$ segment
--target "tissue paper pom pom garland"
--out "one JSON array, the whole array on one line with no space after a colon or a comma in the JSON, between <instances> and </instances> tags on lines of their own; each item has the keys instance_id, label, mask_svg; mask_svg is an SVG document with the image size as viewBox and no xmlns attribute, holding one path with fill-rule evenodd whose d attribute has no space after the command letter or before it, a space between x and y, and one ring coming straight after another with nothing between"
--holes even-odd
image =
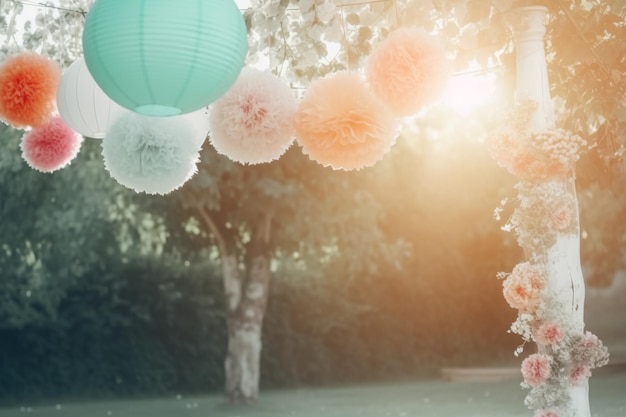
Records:
<instances>
[{"instance_id":1,"label":"tissue paper pom pom garland","mask_svg":"<svg viewBox=\"0 0 626 417\"><path fill-rule=\"evenodd\" d=\"M199 157L200 142L184 117L161 118L144 116L131 112L126 112L112 123L102 142L102 151L106 168L112 177L121 184L138 192L145 192L149 194L166 194L178 188L194 175Z\"/></svg>"},{"instance_id":2,"label":"tissue paper pom pom garland","mask_svg":"<svg viewBox=\"0 0 626 417\"><path fill-rule=\"evenodd\" d=\"M0 116L10 124L17 128L22 128L28 126L37 127L41 126L50 119L54 106L57 87L61 77L61 70L57 64L45 57L32 53L22 53L8 58L0 67Z\"/></svg>"},{"instance_id":3,"label":"tissue paper pom pom garland","mask_svg":"<svg viewBox=\"0 0 626 417\"><path fill-rule=\"evenodd\" d=\"M34 129L25 134L21 143L22 155L28 165L37 170L43 172L52 172L64 167L72 161L76 156L80 148L82 141L81 137L72 130L59 116L55 116L44 125Z\"/></svg>"},{"instance_id":4,"label":"tissue paper pom pom garland","mask_svg":"<svg viewBox=\"0 0 626 417\"><path fill-rule=\"evenodd\" d=\"M218 152L235 161L246 164L255 164L269 162L279 158L293 142L293 117L297 104L291 89L278 78L269 72L245 68L233 86L211 106L210 125L210 141Z\"/></svg>"},{"instance_id":5,"label":"tissue paper pom pom garland","mask_svg":"<svg viewBox=\"0 0 626 417\"><path fill-rule=\"evenodd\" d=\"M313 160L336 169L353 170L373 165L387 153L395 141L395 120L385 105L369 91L358 75L340 71L332 76L313 82L309 88L307 94L297 110L294 120L297 138L305 153Z\"/></svg>"},{"instance_id":6,"label":"tissue paper pom pom garland","mask_svg":"<svg viewBox=\"0 0 626 417\"><path fill-rule=\"evenodd\" d=\"M433 101L442 93L448 81L450 74L450 65L446 57L443 47L434 39L424 31L414 28L401 28L391 33L388 38L375 48L368 60L366 72L369 83L372 89L392 110L395 116L403 116L414 114Z\"/></svg>"}]
</instances>

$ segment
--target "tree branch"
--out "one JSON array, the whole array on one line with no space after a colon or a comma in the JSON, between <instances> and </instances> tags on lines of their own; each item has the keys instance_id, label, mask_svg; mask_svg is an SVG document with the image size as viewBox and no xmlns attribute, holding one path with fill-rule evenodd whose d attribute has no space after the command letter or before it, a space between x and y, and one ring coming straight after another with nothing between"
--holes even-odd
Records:
<instances>
[{"instance_id":1,"label":"tree branch","mask_svg":"<svg viewBox=\"0 0 626 417\"><path fill-rule=\"evenodd\" d=\"M225 240L219 230L217 226L211 217L203 207L198 207L196 210L204 222L208 227L216 239L218 248L222 256L226 256L228 253L227 246Z\"/></svg>"},{"instance_id":2,"label":"tree branch","mask_svg":"<svg viewBox=\"0 0 626 417\"><path fill-rule=\"evenodd\" d=\"M587 40L583 35L581 29L574 19L569 9L569 2L560 2L561 8L575 29L579 38L581 39L583 43L593 56L598 64L609 80L611 79L611 71L606 64L601 58L593 47Z\"/></svg>"}]
</instances>

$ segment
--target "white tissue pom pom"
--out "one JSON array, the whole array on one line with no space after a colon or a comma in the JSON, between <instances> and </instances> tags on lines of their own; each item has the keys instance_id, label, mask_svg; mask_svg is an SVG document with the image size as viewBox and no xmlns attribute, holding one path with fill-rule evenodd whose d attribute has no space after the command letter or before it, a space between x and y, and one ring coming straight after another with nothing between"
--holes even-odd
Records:
<instances>
[{"instance_id":1,"label":"white tissue pom pom","mask_svg":"<svg viewBox=\"0 0 626 417\"><path fill-rule=\"evenodd\" d=\"M106 168L112 177L121 184L138 192L144 192L148 194L166 194L180 187L196 173L201 143L198 130L189 120L189 116L161 118L143 116L130 111L119 116L110 126L102 144L102 151Z\"/></svg>"},{"instance_id":2,"label":"white tissue pom pom","mask_svg":"<svg viewBox=\"0 0 626 417\"><path fill-rule=\"evenodd\" d=\"M284 82L269 72L244 67L236 83L219 99L211 105L210 118L210 141L217 151L234 161L246 164L254 164L270 162L279 158L292 145L294 132L293 121L297 103L291 90Z\"/></svg>"}]
</instances>

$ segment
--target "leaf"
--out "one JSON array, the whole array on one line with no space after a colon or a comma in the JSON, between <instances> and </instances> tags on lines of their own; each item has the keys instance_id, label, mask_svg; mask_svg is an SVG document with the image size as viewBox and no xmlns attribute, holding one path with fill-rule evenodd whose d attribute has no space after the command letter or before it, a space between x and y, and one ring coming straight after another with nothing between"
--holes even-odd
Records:
<instances>
[{"instance_id":1,"label":"leaf","mask_svg":"<svg viewBox=\"0 0 626 417\"><path fill-rule=\"evenodd\" d=\"M622 106L618 108L617 108L615 113L616 117L619 121L626 122L626 107Z\"/></svg>"},{"instance_id":2,"label":"leaf","mask_svg":"<svg viewBox=\"0 0 626 417\"><path fill-rule=\"evenodd\" d=\"M310 11L313 7L315 3L314 0L300 0L298 4L301 13L304 13Z\"/></svg>"},{"instance_id":3,"label":"leaf","mask_svg":"<svg viewBox=\"0 0 626 417\"><path fill-rule=\"evenodd\" d=\"M322 23L327 24L334 18L336 9L335 5L331 3L325 3L317 7L317 17Z\"/></svg>"},{"instance_id":4,"label":"leaf","mask_svg":"<svg viewBox=\"0 0 626 417\"><path fill-rule=\"evenodd\" d=\"M354 25L358 25L360 21L360 18L358 14L354 13L350 13L346 18L346 22L349 24Z\"/></svg>"},{"instance_id":5,"label":"leaf","mask_svg":"<svg viewBox=\"0 0 626 417\"><path fill-rule=\"evenodd\" d=\"M493 5L498 11L503 12L510 10L513 4L513 0L492 0Z\"/></svg>"},{"instance_id":6,"label":"leaf","mask_svg":"<svg viewBox=\"0 0 626 417\"><path fill-rule=\"evenodd\" d=\"M611 10L616 14L621 16L621 15L626 7L626 0L614 0L612 4L611 5Z\"/></svg>"}]
</instances>

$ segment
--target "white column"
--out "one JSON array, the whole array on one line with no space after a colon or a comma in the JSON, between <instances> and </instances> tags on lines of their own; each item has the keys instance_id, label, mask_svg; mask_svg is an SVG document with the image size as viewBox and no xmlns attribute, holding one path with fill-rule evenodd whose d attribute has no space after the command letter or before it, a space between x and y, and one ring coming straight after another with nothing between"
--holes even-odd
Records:
<instances>
[{"instance_id":1,"label":"white column","mask_svg":"<svg viewBox=\"0 0 626 417\"><path fill-rule=\"evenodd\" d=\"M538 109L533 116L530 127L531 131L541 131L555 126L554 115L550 94L543 38L546 32L544 22L548 8L537 6L517 9L512 20L516 50L516 96L518 100L529 99L538 102ZM547 276L547 285L546 292L558 300L554 307L562 312L562 316L569 318L569 327L578 333L584 332L584 304L585 288L580 262L580 244L578 211L575 220L578 232L558 235L556 243L545 251L545 265ZM571 407L575 412L576 417L590 417L588 394L588 382L580 386L567 387L571 398ZM573 175L570 179L558 181L559 185L572 194L577 208L578 206Z\"/></svg>"}]
</instances>

